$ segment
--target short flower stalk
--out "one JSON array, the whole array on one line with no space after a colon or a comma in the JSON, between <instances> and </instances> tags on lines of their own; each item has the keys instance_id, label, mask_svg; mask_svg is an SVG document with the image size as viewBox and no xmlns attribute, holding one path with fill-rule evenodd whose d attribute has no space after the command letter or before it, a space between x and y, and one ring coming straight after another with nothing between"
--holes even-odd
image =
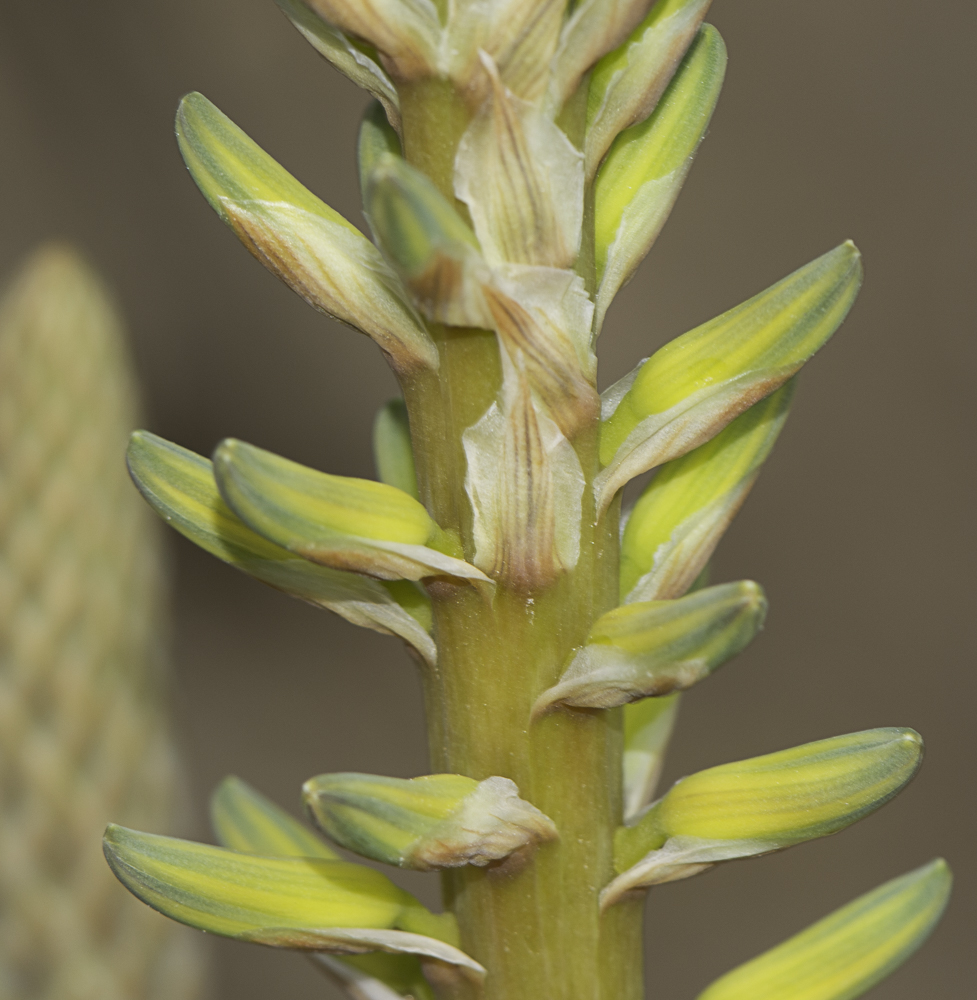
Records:
<instances>
[{"instance_id":1,"label":"short flower stalk","mask_svg":"<svg viewBox=\"0 0 977 1000\"><path fill-rule=\"evenodd\" d=\"M531 1000L637 1000L644 995L642 909L648 887L840 831L893 797L917 772L923 744L912 729L869 730L704 770L652 801L679 696L734 658L762 628L768 601L753 580L707 585L709 560L774 448L805 362L826 344L853 305L862 278L859 252L848 241L660 350L600 396L596 343L605 314L664 226L718 101L727 55L704 0L452 0L279 0L280 7L317 51L376 98L363 120L358 151L365 214L372 240L289 174L199 93L183 99L176 121L181 152L202 193L248 250L315 308L372 337L396 374L403 396L380 411L373 431L379 481L354 480L306 468L235 439L218 444L211 461L143 431L133 436L128 459L133 480L156 511L192 541L259 580L407 643L422 675L432 774L407 778L325 773L306 782L304 802L317 829L339 848L398 867L441 872L444 913L431 912L381 874L350 860L236 778L214 794L215 847L109 828L105 852L119 879L158 910L204 930L309 953L355 995ZM708 988L703 997L844 1000L862 993L915 949L935 923L950 891L947 866L937 861L867 896ZM652 469L653 477L621 526L621 488Z\"/></svg>"}]
</instances>

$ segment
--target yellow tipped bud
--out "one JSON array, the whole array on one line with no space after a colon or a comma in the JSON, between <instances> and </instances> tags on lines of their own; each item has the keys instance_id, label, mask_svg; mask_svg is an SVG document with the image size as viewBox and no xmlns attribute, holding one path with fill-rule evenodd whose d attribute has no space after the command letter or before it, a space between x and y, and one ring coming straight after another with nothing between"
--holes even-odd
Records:
<instances>
[{"instance_id":1,"label":"yellow tipped bud","mask_svg":"<svg viewBox=\"0 0 977 1000\"><path fill-rule=\"evenodd\" d=\"M214 475L225 502L247 525L262 536L308 560L336 568L364 573L383 579L417 579L432 575L451 575L473 579L485 579L478 570L459 559L426 546L433 544L450 547L453 540L440 530L420 502L400 490L382 483L321 473L245 443L228 438L214 453Z\"/></svg>"},{"instance_id":2,"label":"yellow tipped bud","mask_svg":"<svg viewBox=\"0 0 977 1000\"><path fill-rule=\"evenodd\" d=\"M629 602L674 598L684 594L706 565L718 542L748 494L787 417L794 383L790 383L749 409L712 440L662 468L635 505L624 529L621 552L621 594Z\"/></svg>"},{"instance_id":3,"label":"yellow tipped bud","mask_svg":"<svg viewBox=\"0 0 977 1000\"><path fill-rule=\"evenodd\" d=\"M665 223L691 165L692 159L705 133L721 89L726 63L726 49L718 32L709 25L703 26L653 113L646 120L623 131L616 137L595 179L595 246L598 283L597 310L595 329L599 331L606 311L617 292L630 278L651 247Z\"/></svg>"},{"instance_id":4,"label":"yellow tipped bud","mask_svg":"<svg viewBox=\"0 0 977 1000\"><path fill-rule=\"evenodd\" d=\"M920 947L938 922L949 900L952 877L945 860L937 859L867 893L769 951L721 977L700 994L698 1000L853 1000L893 972Z\"/></svg>"},{"instance_id":5,"label":"yellow tipped bud","mask_svg":"<svg viewBox=\"0 0 977 1000\"><path fill-rule=\"evenodd\" d=\"M681 780L633 826L619 828L615 840L615 864L621 875L604 891L603 905L609 905L631 889L688 877L720 861L759 855L837 832L884 805L912 779L922 760L922 739L911 729L883 728L833 738L754 758L711 768Z\"/></svg>"},{"instance_id":6,"label":"yellow tipped bud","mask_svg":"<svg viewBox=\"0 0 977 1000\"><path fill-rule=\"evenodd\" d=\"M712 0L658 0L644 19L623 44L603 57L591 73L588 94L587 128L585 146L587 179L591 179L614 138L625 128L648 117L654 109L699 29Z\"/></svg>"},{"instance_id":7,"label":"yellow tipped bud","mask_svg":"<svg viewBox=\"0 0 977 1000\"><path fill-rule=\"evenodd\" d=\"M404 375L419 368L436 369L439 361L433 342L406 298L404 290L373 244L345 219L311 193L203 96L195 93L182 99L177 115L177 135L182 155L198 187L224 222L232 228L248 250L311 305L370 336L386 354L394 368Z\"/></svg>"},{"instance_id":8,"label":"yellow tipped bud","mask_svg":"<svg viewBox=\"0 0 977 1000\"><path fill-rule=\"evenodd\" d=\"M405 593L392 592L385 584L354 573L314 564L256 533L228 508L218 491L211 461L144 430L133 433L126 455L130 475L147 502L170 526L212 555L270 586L337 613L351 623L403 638L419 652L426 662L434 663L437 650L424 622L423 596L413 589Z\"/></svg>"},{"instance_id":9,"label":"yellow tipped bud","mask_svg":"<svg viewBox=\"0 0 977 1000\"><path fill-rule=\"evenodd\" d=\"M365 856L406 868L434 870L471 864L482 866L528 847L557 837L556 827L544 814L518 796L518 790L511 780L495 776L480 782L454 774L432 775L408 780L349 773L319 776L308 781L303 788L304 800L320 828L340 845Z\"/></svg>"},{"instance_id":10,"label":"yellow tipped bud","mask_svg":"<svg viewBox=\"0 0 977 1000\"><path fill-rule=\"evenodd\" d=\"M595 623L584 647L575 656L557 684L542 694L532 712L535 717L558 705L586 708L612 708L643 698L663 695L689 688L741 651L761 627L768 607L762 589L751 580L704 589L678 600L627 604L605 614Z\"/></svg>"},{"instance_id":11,"label":"yellow tipped bud","mask_svg":"<svg viewBox=\"0 0 977 1000\"><path fill-rule=\"evenodd\" d=\"M670 342L605 395L605 417L601 433L601 461L609 466L601 475L601 493L607 497L631 478L704 443L742 412L786 382L835 332L852 306L862 281L860 254L850 241L827 253L741 305Z\"/></svg>"}]
</instances>

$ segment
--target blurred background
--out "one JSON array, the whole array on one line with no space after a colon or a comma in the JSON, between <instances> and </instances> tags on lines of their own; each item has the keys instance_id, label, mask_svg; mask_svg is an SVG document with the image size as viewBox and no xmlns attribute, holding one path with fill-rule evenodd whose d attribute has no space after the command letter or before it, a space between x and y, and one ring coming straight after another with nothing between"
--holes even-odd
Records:
<instances>
[{"instance_id":1,"label":"blurred background","mask_svg":"<svg viewBox=\"0 0 977 1000\"><path fill-rule=\"evenodd\" d=\"M942 853L957 875L955 899L927 947L871 995L879 1000L974 996L977 865L975 861L974 466L974 255L973 5L956 0L936 4L719 1L710 18L725 36L731 58L724 94L681 199L654 251L612 309L600 345L603 386L668 340L746 298L850 236L865 254L866 286L840 334L804 371L790 421L747 504L719 549L713 581L750 577L764 584L772 606L765 632L738 660L685 698L664 781L716 763L875 725L912 725L927 738L927 763L912 786L884 810L836 837L652 891L648 906L648 968L656 997L691 998L714 977L881 882ZM181 164L171 130L176 101L198 88L311 188L360 225L353 144L365 96L318 58L268 0L171 0L164 4L51 1L0 6L0 274L43 239L63 235L80 246L116 290L131 330L152 430L205 454L229 434L333 473L371 477L370 430L374 410L397 390L372 343L314 313L252 259L207 207ZM412 777L427 769L419 685L400 646L253 583L173 537L173 706L193 793L193 836L207 838L206 799L219 778L234 772L297 812L301 781L323 771L358 770ZM214 1000L333 996L332 987L298 956L214 940ZM412 875L401 882L431 902L438 896L434 876Z\"/></svg>"}]
</instances>

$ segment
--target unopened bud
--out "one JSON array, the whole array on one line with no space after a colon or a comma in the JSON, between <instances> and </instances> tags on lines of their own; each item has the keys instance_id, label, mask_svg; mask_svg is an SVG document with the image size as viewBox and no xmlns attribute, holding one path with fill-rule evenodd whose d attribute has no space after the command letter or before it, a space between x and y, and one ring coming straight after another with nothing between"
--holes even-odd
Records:
<instances>
[{"instance_id":1,"label":"unopened bud","mask_svg":"<svg viewBox=\"0 0 977 1000\"><path fill-rule=\"evenodd\" d=\"M481 866L506 857L513 852L557 837L556 827L543 813L519 797L515 784L507 778L493 777L481 782L460 775L442 774L406 780L353 773L318 776L303 785L303 797L318 826L338 844L361 855L406 868L433 870L470 864Z\"/></svg>"},{"instance_id":2,"label":"unopened bud","mask_svg":"<svg viewBox=\"0 0 977 1000\"><path fill-rule=\"evenodd\" d=\"M624 821L629 822L640 814L653 799L664 762L664 755L673 731L679 704L680 694L675 694L657 698L650 698L624 705L624 722L623 789L624 793Z\"/></svg>"},{"instance_id":3,"label":"unopened bud","mask_svg":"<svg viewBox=\"0 0 977 1000\"><path fill-rule=\"evenodd\" d=\"M599 332L605 314L616 293L630 278L651 247L665 223L685 179L696 150L706 130L721 89L726 63L726 49L718 32L708 24L702 28L656 108L646 120L625 130L616 138L595 178L595 243L598 283L596 328Z\"/></svg>"},{"instance_id":4,"label":"unopened bud","mask_svg":"<svg viewBox=\"0 0 977 1000\"><path fill-rule=\"evenodd\" d=\"M478 569L429 545L453 548L453 540L440 529L417 499L384 483L325 474L234 439L227 439L215 450L214 475L225 502L252 530L307 560L336 568L363 573L382 579L416 579L437 574L484 580Z\"/></svg>"},{"instance_id":5,"label":"unopened bud","mask_svg":"<svg viewBox=\"0 0 977 1000\"><path fill-rule=\"evenodd\" d=\"M641 365L601 428L601 461L609 467L600 475L603 496L611 495L632 477L691 450L709 439L743 411L787 381L830 338L846 316L858 293L862 274L860 253L849 241L802 268L750 300L670 342Z\"/></svg>"},{"instance_id":6,"label":"unopened bud","mask_svg":"<svg viewBox=\"0 0 977 1000\"><path fill-rule=\"evenodd\" d=\"M626 604L605 614L594 625L584 647L577 653L558 683L539 697L532 713L535 717L558 705L586 708L612 708L643 698L664 695L689 688L740 652L761 628L768 604L760 587L751 580L704 589L678 600Z\"/></svg>"},{"instance_id":7,"label":"unopened bud","mask_svg":"<svg viewBox=\"0 0 977 1000\"><path fill-rule=\"evenodd\" d=\"M759 855L838 832L882 806L899 792L914 775L922 760L922 739L911 729L883 728L823 740L779 752L711 768L681 780L633 826L620 828L615 838L615 866L622 874L604 891L603 905L609 905L631 889L688 877L720 861Z\"/></svg>"},{"instance_id":8,"label":"unopened bud","mask_svg":"<svg viewBox=\"0 0 977 1000\"><path fill-rule=\"evenodd\" d=\"M411 443L408 413L403 399L397 398L388 402L377 412L373 427L373 448L378 477L381 482L396 488L414 498L419 499L416 471Z\"/></svg>"},{"instance_id":9,"label":"unopened bud","mask_svg":"<svg viewBox=\"0 0 977 1000\"><path fill-rule=\"evenodd\" d=\"M362 119L358 139L357 156L361 194L365 197L370 176L384 155L402 156L402 147L399 137L388 121L383 108L377 101L369 103Z\"/></svg>"},{"instance_id":10,"label":"unopened bud","mask_svg":"<svg viewBox=\"0 0 977 1000\"><path fill-rule=\"evenodd\" d=\"M679 597L686 592L707 563L721 537L746 498L787 417L794 385L792 381L742 414L713 439L688 454L665 465L637 501L626 524L621 545L621 594L628 603Z\"/></svg>"},{"instance_id":11,"label":"unopened bud","mask_svg":"<svg viewBox=\"0 0 977 1000\"><path fill-rule=\"evenodd\" d=\"M248 250L311 305L370 336L390 359L394 367L404 375L418 368L437 369L437 350L399 282L377 250L363 234L304 187L201 94L190 94L181 101L177 116L177 136L185 162L202 193L224 222L231 227Z\"/></svg>"},{"instance_id":12,"label":"unopened bud","mask_svg":"<svg viewBox=\"0 0 977 1000\"><path fill-rule=\"evenodd\" d=\"M587 133L585 146L587 179L592 178L614 138L625 128L648 117L654 109L700 27L712 0L659 0L624 43L601 59L591 74L588 95Z\"/></svg>"}]
</instances>

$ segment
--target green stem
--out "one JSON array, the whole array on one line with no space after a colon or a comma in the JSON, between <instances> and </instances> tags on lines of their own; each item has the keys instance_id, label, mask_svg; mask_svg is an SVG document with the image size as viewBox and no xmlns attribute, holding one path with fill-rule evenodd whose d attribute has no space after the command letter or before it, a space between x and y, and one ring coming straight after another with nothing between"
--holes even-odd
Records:
<instances>
[{"instance_id":1,"label":"green stem","mask_svg":"<svg viewBox=\"0 0 977 1000\"><path fill-rule=\"evenodd\" d=\"M594 619L617 602L618 550L616 510L596 525L592 505L585 504L579 563L549 588L528 595L499 585L492 599L472 587L438 579L430 583L439 664L423 678L433 770L466 774L478 780L498 774L516 781L521 795L549 815L561 833L559 840L485 868L467 867L444 874L445 902L457 915L464 949L488 968L484 1000L640 1000L642 990L640 904L623 903L601 918L597 895L612 877L612 834L621 821L622 711L557 711L531 723L530 710L539 694L557 681L572 651L584 641ZM482 416L499 392L501 373L497 342L490 332L434 327L441 360L438 375L419 378L404 386L422 498L441 525L459 532L468 558L473 557L472 513L464 487L465 463L461 434ZM461 119L458 99L439 84L401 94L407 156L448 191ZM597 470L597 426L583 431L574 443L589 486ZM442 105L451 127L420 152Z\"/></svg>"}]
</instances>

